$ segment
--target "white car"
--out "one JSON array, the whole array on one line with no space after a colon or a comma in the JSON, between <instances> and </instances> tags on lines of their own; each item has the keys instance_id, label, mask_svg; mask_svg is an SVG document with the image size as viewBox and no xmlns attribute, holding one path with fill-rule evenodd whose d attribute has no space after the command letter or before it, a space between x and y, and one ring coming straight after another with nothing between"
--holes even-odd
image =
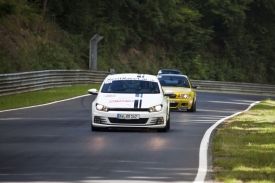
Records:
<instances>
[{"instance_id":1,"label":"white car","mask_svg":"<svg viewBox=\"0 0 275 183\"><path fill-rule=\"evenodd\" d=\"M144 74L115 74L111 75L108 75L103 82L99 90L93 89L88 90L89 93L97 96L92 104L91 115L91 131L97 131L104 128L129 128L152 129L156 129L157 131L166 132L170 129L170 107L169 96L173 95L173 91L167 91L164 93L157 77L152 75Z\"/></svg>"}]
</instances>

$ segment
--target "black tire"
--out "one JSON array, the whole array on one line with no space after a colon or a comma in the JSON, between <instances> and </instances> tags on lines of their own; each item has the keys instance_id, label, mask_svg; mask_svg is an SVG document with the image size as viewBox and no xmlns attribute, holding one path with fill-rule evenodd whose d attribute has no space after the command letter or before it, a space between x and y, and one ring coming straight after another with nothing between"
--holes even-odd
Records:
<instances>
[{"instance_id":1,"label":"black tire","mask_svg":"<svg viewBox=\"0 0 275 183\"><path fill-rule=\"evenodd\" d=\"M170 130L170 110L169 108L169 113L167 123L168 126L167 129Z\"/></svg>"},{"instance_id":2,"label":"black tire","mask_svg":"<svg viewBox=\"0 0 275 183\"><path fill-rule=\"evenodd\" d=\"M168 120L166 122L166 126L164 128L156 130L159 132L167 132L170 128L170 109L169 111Z\"/></svg>"},{"instance_id":3,"label":"black tire","mask_svg":"<svg viewBox=\"0 0 275 183\"><path fill-rule=\"evenodd\" d=\"M91 131L100 131L100 128L94 127L91 123Z\"/></svg>"},{"instance_id":4,"label":"black tire","mask_svg":"<svg viewBox=\"0 0 275 183\"><path fill-rule=\"evenodd\" d=\"M192 107L189 109L186 110L189 112L195 112L196 110L196 101L193 100Z\"/></svg>"}]
</instances>

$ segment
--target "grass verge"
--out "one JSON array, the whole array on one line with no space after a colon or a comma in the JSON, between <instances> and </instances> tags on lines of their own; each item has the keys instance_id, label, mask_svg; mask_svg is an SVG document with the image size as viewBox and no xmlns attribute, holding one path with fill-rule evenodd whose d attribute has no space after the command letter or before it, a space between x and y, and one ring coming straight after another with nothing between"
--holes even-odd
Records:
<instances>
[{"instance_id":1,"label":"grass verge","mask_svg":"<svg viewBox=\"0 0 275 183\"><path fill-rule=\"evenodd\" d=\"M4 96L0 96L0 111L3 110L12 109L30 106L36 105L43 104L55 101L69 98L82 95L88 94L88 89L95 88L99 89L100 85L101 84L92 84L90 85L81 85L64 87L58 88L54 88L46 90L43 90L25 93Z\"/></svg>"},{"instance_id":2,"label":"grass verge","mask_svg":"<svg viewBox=\"0 0 275 183\"><path fill-rule=\"evenodd\" d=\"M213 171L215 179L227 183L275 183L275 101L269 100L265 100L256 105L249 110L225 122L225 124L218 128L212 144L213 162Z\"/></svg>"}]
</instances>

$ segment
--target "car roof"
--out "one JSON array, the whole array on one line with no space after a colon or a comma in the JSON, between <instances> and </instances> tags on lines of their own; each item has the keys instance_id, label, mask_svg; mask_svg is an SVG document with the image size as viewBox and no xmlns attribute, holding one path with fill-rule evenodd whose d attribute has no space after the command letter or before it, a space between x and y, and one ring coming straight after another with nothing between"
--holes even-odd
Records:
<instances>
[{"instance_id":1,"label":"car roof","mask_svg":"<svg viewBox=\"0 0 275 183\"><path fill-rule=\"evenodd\" d=\"M172 72L176 72L181 73L181 71L180 70L172 69L160 69L158 72L158 74L163 71L165 71L170 72L168 71Z\"/></svg>"},{"instance_id":2,"label":"car roof","mask_svg":"<svg viewBox=\"0 0 275 183\"><path fill-rule=\"evenodd\" d=\"M180 74L162 74L157 77L159 78L163 76L169 76L172 77L170 76L179 77L184 77L188 78L188 76Z\"/></svg>"},{"instance_id":3,"label":"car roof","mask_svg":"<svg viewBox=\"0 0 275 183\"><path fill-rule=\"evenodd\" d=\"M158 71L179 71L180 73L180 70L172 69L161 69Z\"/></svg>"},{"instance_id":4,"label":"car roof","mask_svg":"<svg viewBox=\"0 0 275 183\"><path fill-rule=\"evenodd\" d=\"M154 75L146 74L130 73L124 73L120 74L116 74L108 75L105 80L105 83L108 79L109 81L118 80L139 80L143 81L141 80L149 81L158 82L158 80L156 76Z\"/></svg>"}]
</instances>

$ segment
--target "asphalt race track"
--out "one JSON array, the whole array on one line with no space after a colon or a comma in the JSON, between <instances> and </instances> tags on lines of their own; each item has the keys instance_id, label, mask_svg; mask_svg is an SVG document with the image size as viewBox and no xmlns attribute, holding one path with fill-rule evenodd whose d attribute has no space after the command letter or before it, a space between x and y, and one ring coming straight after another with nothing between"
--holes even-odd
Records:
<instances>
[{"instance_id":1,"label":"asphalt race track","mask_svg":"<svg viewBox=\"0 0 275 183\"><path fill-rule=\"evenodd\" d=\"M0 182L67 182L120 183L164 183L171 182L176 183L193 182L198 172L200 144L206 130L219 120L225 117L247 109L250 104L268 98L252 95L229 94L198 92L197 101L197 112L175 111L171 112L171 130L166 133L144 130L107 130L96 132L90 131L90 109L94 96L89 95L74 99L43 106L24 109L0 112ZM211 174L207 174L205 183L211 179Z\"/></svg>"}]
</instances>

